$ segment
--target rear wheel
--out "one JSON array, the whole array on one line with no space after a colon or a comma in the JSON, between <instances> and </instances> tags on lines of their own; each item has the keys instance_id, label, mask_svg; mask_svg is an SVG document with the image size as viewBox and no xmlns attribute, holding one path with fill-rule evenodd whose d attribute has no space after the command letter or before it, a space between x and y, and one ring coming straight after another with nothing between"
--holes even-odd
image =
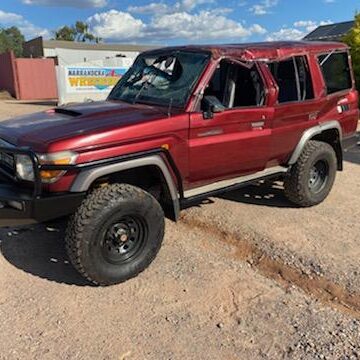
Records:
<instances>
[{"instance_id":1,"label":"rear wheel","mask_svg":"<svg viewBox=\"0 0 360 360\"><path fill-rule=\"evenodd\" d=\"M152 262L160 248L164 234L164 216L160 204L148 193L136 187L125 184L113 184L96 190L88 196L69 223L66 238L67 251L73 265L82 275L92 282L99 285L110 285L122 282L135 276L142 271Z\"/></svg>"},{"instance_id":2,"label":"rear wheel","mask_svg":"<svg viewBox=\"0 0 360 360\"><path fill-rule=\"evenodd\" d=\"M337 159L334 149L327 143L316 141L309 141L303 150L297 162L292 167L284 183L285 189L285 193L288 199L299 206L306 207L312 206L321 203L327 197L333 186L337 169Z\"/></svg>"}]
</instances>

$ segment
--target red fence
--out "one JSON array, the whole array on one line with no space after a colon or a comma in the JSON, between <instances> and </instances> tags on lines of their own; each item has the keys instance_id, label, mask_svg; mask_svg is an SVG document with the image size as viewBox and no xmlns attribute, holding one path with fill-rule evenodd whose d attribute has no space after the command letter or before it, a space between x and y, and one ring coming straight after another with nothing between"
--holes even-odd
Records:
<instances>
[{"instance_id":1,"label":"red fence","mask_svg":"<svg viewBox=\"0 0 360 360\"><path fill-rule=\"evenodd\" d=\"M17 99L22 100L40 100L53 99L58 98L55 68L55 64L53 59L16 59L13 53L0 54L0 89L6 90Z\"/></svg>"}]
</instances>

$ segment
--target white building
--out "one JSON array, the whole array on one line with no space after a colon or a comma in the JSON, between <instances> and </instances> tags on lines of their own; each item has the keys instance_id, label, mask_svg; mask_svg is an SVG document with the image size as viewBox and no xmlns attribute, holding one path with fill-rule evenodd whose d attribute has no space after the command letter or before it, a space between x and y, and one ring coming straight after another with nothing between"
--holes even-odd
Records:
<instances>
[{"instance_id":1,"label":"white building","mask_svg":"<svg viewBox=\"0 0 360 360\"><path fill-rule=\"evenodd\" d=\"M28 41L24 44L24 56L30 58L54 58L57 65L62 65L64 66L83 63L89 63L89 65L98 65L100 61L102 64L106 63L106 66L116 66L117 62L116 59L122 58L126 58L134 60L140 52L158 47L156 46L151 46L124 44L115 44L74 42L70 41L48 40L44 40L41 36L32 40Z\"/></svg>"}]
</instances>

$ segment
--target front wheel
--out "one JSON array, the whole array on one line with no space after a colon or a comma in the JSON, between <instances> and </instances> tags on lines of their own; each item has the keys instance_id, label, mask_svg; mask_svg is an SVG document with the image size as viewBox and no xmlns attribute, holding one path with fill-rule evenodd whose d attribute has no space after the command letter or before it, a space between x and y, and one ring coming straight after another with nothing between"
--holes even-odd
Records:
<instances>
[{"instance_id":1,"label":"front wheel","mask_svg":"<svg viewBox=\"0 0 360 360\"><path fill-rule=\"evenodd\" d=\"M292 167L289 173L285 179L285 193L288 199L299 206L307 207L319 204L327 197L333 186L335 179L337 168L337 159L334 149L327 143L312 140L306 144L297 162Z\"/></svg>"},{"instance_id":2,"label":"front wheel","mask_svg":"<svg viewBox=\"0 0 360 360\"><path fill-rule=\"evenodd\" d=\"M125 184L114 184L97 189L88 196L70 221L68 227L66 237L66 246L69 257L75 268L88 280L98 285L110 285L119 283L136 276L151 263L160 249L164 234L164 216L161 206L153 196L137 187Z\"/></svg>"}]
</instances>

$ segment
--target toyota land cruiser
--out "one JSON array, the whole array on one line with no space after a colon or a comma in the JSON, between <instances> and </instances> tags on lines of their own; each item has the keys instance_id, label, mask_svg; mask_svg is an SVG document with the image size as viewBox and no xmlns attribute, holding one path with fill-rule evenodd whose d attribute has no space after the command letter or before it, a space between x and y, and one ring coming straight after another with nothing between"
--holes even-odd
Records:
<instances>
[{"instance_id":1,"label":"toyota land cruiser","mask_svg":"<svg viewBox=\"0 0 360 360\"><path fill-rule=\"evenodd\" d=\"M106 285L118 283L135 276L150 264L159 250L164 236L164 214L176 220L182 207L209 196L267 178L283 179L286 196L297 206L306 207L318 204L326 198L334 183L336 172L343 170L343 150L357 141L355 134L358 122L358 99L348 48L342 43L298 42L277 42L272 43L208 46L189 46L158 49L142 53L114 88L106 101L58 107L48 111L0 122L0 200L2 225L38 222L69 216L66 245L71 262L82 275L95 284Z\"/></svg>"}]
</instances>

